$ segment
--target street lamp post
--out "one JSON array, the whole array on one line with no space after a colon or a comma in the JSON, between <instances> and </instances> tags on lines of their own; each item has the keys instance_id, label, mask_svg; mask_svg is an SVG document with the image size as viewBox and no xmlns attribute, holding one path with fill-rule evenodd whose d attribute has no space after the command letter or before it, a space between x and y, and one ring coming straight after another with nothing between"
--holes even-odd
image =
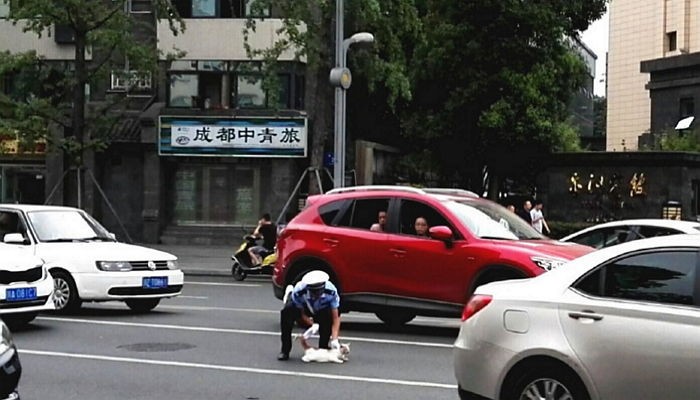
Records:
<instances>
[{"instance_id":1,"label":"street lamp post","mask_svg":"<svg viewBox=\"0 0 700 400\"><path fill-rule=\"evenodd\" d=\"M331 84L335 86L334 146L334 172L333 176L335 188L343 187L345 182L345 144L346 140L345 129L346 97L345 91L350 87L351 81L351 74L349 70L346 66L347 51L352 44L359 43L370 43L374 41L374 37L371 33L363 32L357 33L346 39L343 39L344 34L343 27L343 0L336 0L336 67L331 70L330 77Z\"/></svg>"}]
</instances>

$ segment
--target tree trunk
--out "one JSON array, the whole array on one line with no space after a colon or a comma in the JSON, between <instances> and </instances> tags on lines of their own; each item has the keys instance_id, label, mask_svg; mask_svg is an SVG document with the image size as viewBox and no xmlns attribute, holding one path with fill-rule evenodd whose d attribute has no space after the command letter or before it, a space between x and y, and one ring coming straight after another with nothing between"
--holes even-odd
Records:
<instances>
[{"instance_id":1,"label":"tree trunk","mask_svg":"<svg viewBox=\"0 0 700 400\"><path fill-rule=\"evenodd\" d=\"M74 139L77 145L76 153L70 150L64 159L64 168L68 168L71 172L65 176L70 183L66 185L67 191L64 192L65 204L78 207L82 207L83 200L82 195L85 184L85 176L82 171L83 163L83 148L85 129L85 107L86 99L85 92L87 67L85 57L86 33L75 31L75 85L73 89L72 100L73 105L72 110L71 127L73 131L69 133Z\"/></svg>"}]
</instances>

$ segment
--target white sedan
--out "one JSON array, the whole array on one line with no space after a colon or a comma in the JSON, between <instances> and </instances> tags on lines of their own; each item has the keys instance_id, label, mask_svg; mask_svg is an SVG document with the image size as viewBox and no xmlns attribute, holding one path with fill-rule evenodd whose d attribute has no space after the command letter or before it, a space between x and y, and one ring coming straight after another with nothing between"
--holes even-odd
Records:
<instances>
[{"instance_id":1,"label":"white sedan","mask_svg":"<svg viewBox=\"0 0 700 400\"><path fill-rule=\"evenodd\" d=\"M571 242L593 247L597 249L631 241L646 238L679 234L685 234L700 233L700 222L686 221L663 219L630 219L626 220L613 221L600 224L586 228L560 239L563 242Z\"/></svg>"},{"instance_id":2,"label":"white sedan","mask_svg":"<svg viewBox=\"0 0 700 400\"><path fill-rule=\"evenodd\" d=\"M461 399L607 399L697 399L700 389L697 367L700 362L700 235L676 235L634 241L603 249L583 256L537 278L492 283L479 287L465 308L461 328L454 345L454 367Z\"/></svg>"},{"instance_id":3,"label":"white sedan","mask_svg":"<svg viewBox=\"0 0 700 400\"><path fill-rule=\"evenodd\" d=\"M55 308L61 312L79 308L83 301L102 301L119 300L135 311L148 311L156 307L162 298L177 296L181 293L184 279L182 271L178 268L177 259L174 255L144 247L117 242L112 234L83 210L69 207L32 205L0 204L0 234L4 242L25 248L44 260L54 282L55 287L53 298Z\"/></svg>"},{"instance_id":4,"label":"white sedan","mask_svg":"<svg viewBox=\"0 0 700 400\"><path fill-rule=\"evenodd\" d=\"M52 300L52 294L54 290L54 284L42 259L33 255L28 251L4 244L0 244L0 317L9 327L14 328L23 325L33 320L39 312L54 309L54 304Z\"/></svg>"}]
</instances>

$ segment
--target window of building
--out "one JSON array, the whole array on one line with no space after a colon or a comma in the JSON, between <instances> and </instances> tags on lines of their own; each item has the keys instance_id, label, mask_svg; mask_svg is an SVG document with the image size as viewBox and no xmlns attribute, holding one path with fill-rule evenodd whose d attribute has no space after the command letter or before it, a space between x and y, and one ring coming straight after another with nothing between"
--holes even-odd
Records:
<instances>
[{"instance_id":1,"label":"window of building","mask_svg":"<svg viewBox=\"0 0 700 400\"><path fill-rule=\"evenodd\" d=\"M151 13L152 11L151 4L151 0L129 0L129 11L136 14L143 13Z\"/></svg>"},{"instance_id":2,"label":"window of building","mask_svg":"<svg viewBox=\"0 0 700 400\"><path fill-rule=\"evenodd\" d=\"M263 7L262 4L256 6L256 0L173 0L172 3L180 16L184 18L234 18L257 17L270 17L270 7Z\"/></svg>"},{"instance_id":3,"label":"window of building","mask_svg":"<svg viewBox=\"0 0 700 400\"><path fill-rule=\"evenodd\" d=\"M668 51L675 51L677 48L677 35L676 31L672 31L674 32L668 32L666 35L667 47Z\"/></svg>"},{"instance_id":4,"label":"window of building","mask_svg":"<svg viewBox=\"0 0 700 400\"><path fill-rule=\"evenodd\" d=\"M290 109L303 109L304 85L304 77L294 72L294 66L290 65L287 72L279 74L277 82L278 86L276 104L272 104L272 98L263 86L263 76L250 65L243 66L238 63L222 61L195 61L180 60L172 62L168 74L169 79L168 106L184 108L269 108ZM239 71L235 71L237 63Z\"/></svg>"},{"instance_id":5,"label":"window of building","mask_svg":"<svg viewBox=\"0 0 700 400\"><path fill-rule=\"evenodd\" d=\"M694 98L690 97L681 98L679 104L679 116L681 119L684 118L694 116Z\"/></svg>"}]
</instances>

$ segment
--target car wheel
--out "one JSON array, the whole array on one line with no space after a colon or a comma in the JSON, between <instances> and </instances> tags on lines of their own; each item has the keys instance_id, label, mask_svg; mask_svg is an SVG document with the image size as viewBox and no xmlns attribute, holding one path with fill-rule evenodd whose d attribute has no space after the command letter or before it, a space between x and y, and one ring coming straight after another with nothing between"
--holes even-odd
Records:
<instances>
[{"instance_id":1,"label":"car wheel","mask_svg":"<svg viewBox=\"0 0 700 400\"><path fill-rule=\"evenodd\" d=\"M145 299L133 299L125 300L126 305L132 310L138 312L145 312L153 310L160 302L160 298L149 298Z\"/></svg>"},{"instance_id":2,"label":"car wheel","mask_svg":"<svg viewBox=\"0 0 700 400\"><path fill-rule=\"evenodd\" d=\"M12 330L23 327L36 318L38 313L34 312L27 313L22 313L6 314L2 316L2 320L6 323L8 327Z\"/></svg>"},{"instance_id":3,"label":"car wheel","mask_svg":"<svg viewBox=\"0 0 700 400\"><path fill-rule=\"evenodd\" d=\"M78 295L76 286L72 278L69 273L62 271L51 272L54 282L53 300L56 311L63 313L77 310L81 305L81 301Z\"/></svg>"},{"instance_id":4,"label":"car wheel","mask_svg":"<svg viewBox=\"0 0 700 400\"><path fill-rule=\"evenodd\" d=\"M537 399L552 400L557 399L580 400L589 400L590 398L583 384L580 380L574 373L560 367L546 367L543 369L534 368L523 373L521 377L517 379L511 393L504 398L510 400L522 400Z\"/></svg>"},{"instance_id":5,"label":"car wheel","mask_svg":"<svg viewBox=\"0 0 700 400\"><path fill-rule=\"evenodd\" d=\"M241 267L239 263L235 262L234 263L232 267L232 273L234 280L238 281L242 281L246 278L247 274Z\"/></svg>"},{"instance_id":6,"label":"car wheel","mask_svg":"<svg viewBox=\"0 0 700 400\"><path fill-rule=\"evenodd\" d=\"M376 312L375 315L387 326L392 329L400 328L415 318L416 314L406 311L391 311L386 311Z\"/></svg>"}]
</instances>

